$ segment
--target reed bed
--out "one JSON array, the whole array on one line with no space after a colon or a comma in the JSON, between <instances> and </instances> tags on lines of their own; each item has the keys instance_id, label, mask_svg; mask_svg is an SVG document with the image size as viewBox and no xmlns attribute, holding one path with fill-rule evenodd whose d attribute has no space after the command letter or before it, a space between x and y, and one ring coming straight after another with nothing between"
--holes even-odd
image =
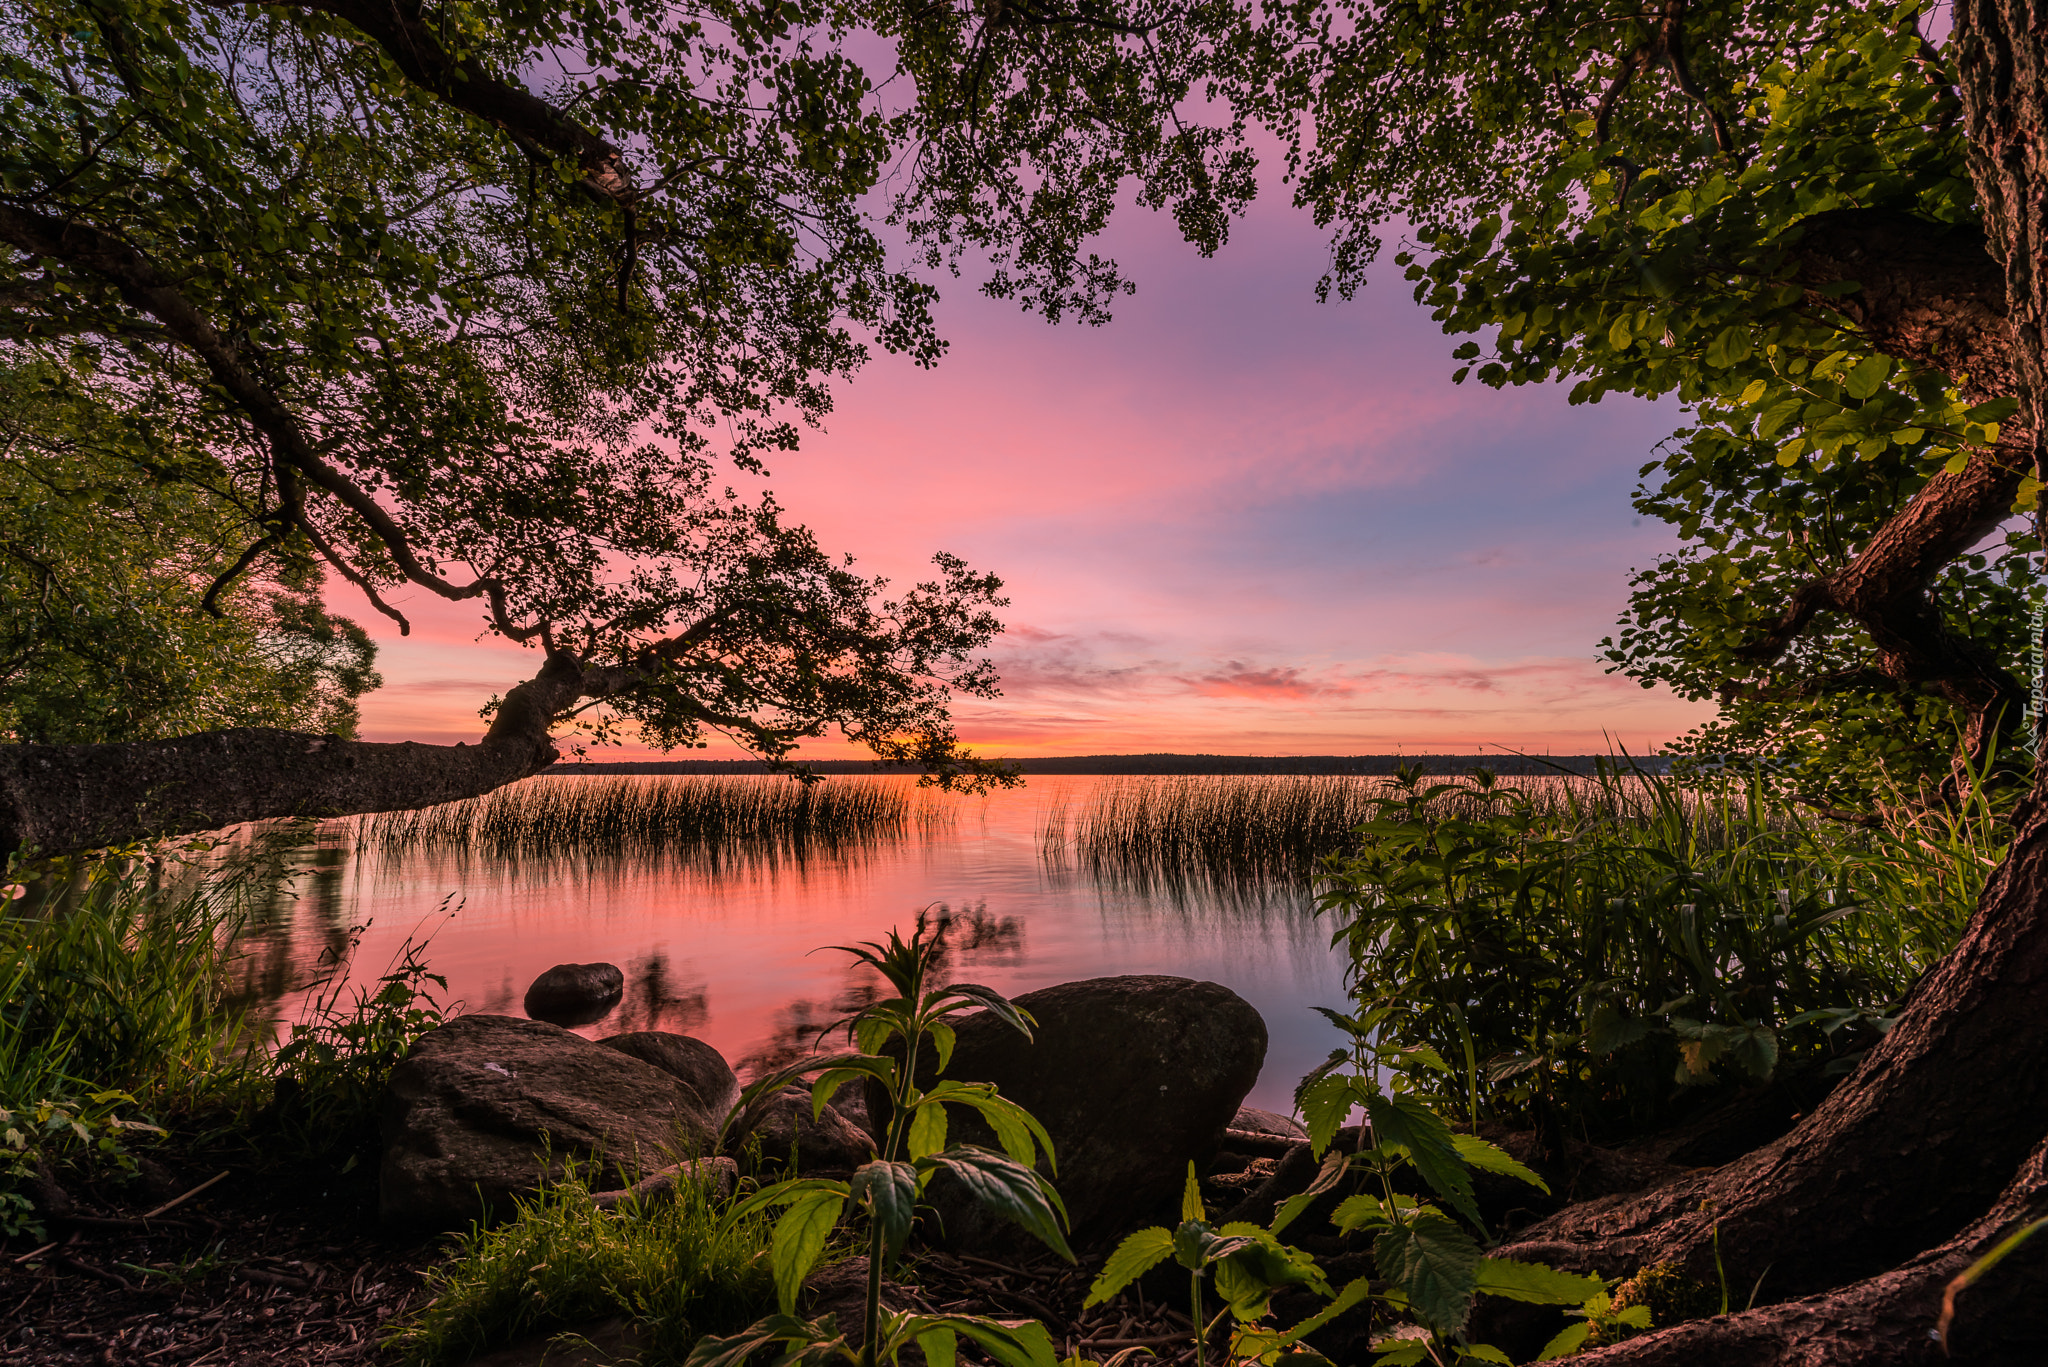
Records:
<instances>
[{"instance_id":1,"label":"reed bed","mask_svg":"<svg viewBox=\"0 0 2048 1367\"><path fill-rule=\"evenodd\" d=\"M425 852L480 856L513 863L582 857L677 861L715 867L842 856L898 841L945 820L949 811L906 783L836 777L808 785L769 776L538 777L471 799L429 808L350 819L347 835L358 852L378 851L395 858Z\"/></svg>"},{"instance_id":2,"label":"reed bed","mask_svg":"<svg viewBox=\"0 0 2048 1367\"><path fill-rule=\"evenodd\" d=\"M1183 897L1198 895L1232 901L1305 898L1324 858L1352 848L1356 830L1395 787L1391 778L1343 776L1285 777L1226 776L1155 779L1142 777L1104 781L1078 811L1056 806L1039 825L1039 847L1054 870L1077 868L1106 885ZM1575 813L1592 820L1629 820L1648 802L1647 786L1634 778L1560 776L1513 781L1545 815ZM1431 810L1445 817L1476 817L1497 805L1463 784L1432 799Z\"/></svg>"}]
</instances>

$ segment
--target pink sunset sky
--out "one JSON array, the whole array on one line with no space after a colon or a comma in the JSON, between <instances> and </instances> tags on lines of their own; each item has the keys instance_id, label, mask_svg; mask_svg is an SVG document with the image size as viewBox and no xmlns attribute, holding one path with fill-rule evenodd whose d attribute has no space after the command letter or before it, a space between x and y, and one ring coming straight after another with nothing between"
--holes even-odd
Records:
<instances>
[{"instance_id":1,"label":"pink sunset sky","mask_svg":"<svg viewBox=\"0 0 2048 1367\"><path fill-rule=\"evenodd\" d=\"M1556 753L1655 748L1712 711L1603 672L1596 648L1626 601L1629 572L1674 544L1670 530L1631 511L1635 471L1681 419L1675 408L1620 401L1570 408L1562 387L1500 391L1451 384L1451 348L1388 260L1357 301L1318 304L1313 291L1328 249L1309 219L1269 190L1216 259L1202 260L1161 219L1136 211L1121 218L1107 245L1140 284L1107 327L1052 326L950 281L938 315L952 351L932 372L882 354L842 393L827 427L775 462L766 486L830 548L900 582L924 576L932 552L945 549L1005 578L1012 603L995 650L1005 696L956 709L962 737L997 755L1181 752L1288 755L1513 749ZM386 687L364 699L364 739L451 742L479 735L478 706L537 668L535 654L480 635L477 610L410 594L411 637L357 603L344 608L376 634ZM837 743L806 748L822 758L854 753Z\"/></svg>"}]
</instances>

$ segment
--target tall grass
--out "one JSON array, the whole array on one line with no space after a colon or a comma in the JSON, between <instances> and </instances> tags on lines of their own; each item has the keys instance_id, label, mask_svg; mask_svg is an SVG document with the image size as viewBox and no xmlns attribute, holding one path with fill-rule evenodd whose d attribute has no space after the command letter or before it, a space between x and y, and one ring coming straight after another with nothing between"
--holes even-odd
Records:
<instances>
[{"instance_id":1,"label":"tall grass","mask_svg":"<svg viewBox=\"0 0 2048 1367\"><path fill-rule=\"evenodd\" d=\"M43 1099L111 1089L149 1098L157 1109L193 1106L215 1081L223 1051L240 1032L241 1016L227 989L244 885L235 878L167 882L145 867L110 863L88 868L67 884L21 902L0 920L0 1104L10 1108Z\"/></svg>"},{"instance_id":2,"label":"tall grass","mask_svg":"<svg viewBox=\"0 0 2048 1367\"><path fill-rule=\"evenodd\" d=\"M533 861L575 856L678 860L713 870L837 856L905 838L914 828L943 821L946 810L909 785L880 780L826 779L808 786L776 778L744 776L567 777L539 776L476 798L433 807L353 819L350 833L357 849L399 856L425 851L479 855L505 861Z\"/></svg>"}]
</instances>

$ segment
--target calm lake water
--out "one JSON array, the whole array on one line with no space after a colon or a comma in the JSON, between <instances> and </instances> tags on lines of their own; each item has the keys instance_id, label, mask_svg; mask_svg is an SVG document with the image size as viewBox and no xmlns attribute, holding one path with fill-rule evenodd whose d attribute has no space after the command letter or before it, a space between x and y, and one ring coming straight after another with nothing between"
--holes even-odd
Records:
<instances>
[{"instance_id":1,"label":"calm lake water","mask_svg":"<svg viewBox=\"0 0 2048 1367\"><path fill-rule=\"evenodd\" d=\"M1343 1006L1342 962L1298 891L1249 897L1104 886L1044 847L1039 834L1049 815L1079 808L1097 784L1145 780L1041 776L1021 789L972 799L933 794L929 815L900 839L828 857L701 861L573 856L514 862L459 853L356 849L347 822L325 830L295 897L278 900L245 937L250 991L288 1023L304 1009L305 985L359 936L350 971L357 982L375 981L409 939L430 941L424 956L465 1010L519 1015L527 984L556 963L608 961L626 971L627 996L613 1015L578 1032L594 1037L648 1027L689 1033L714 1045L744 1071L809 1048L820 1028L872 994L879 979L824 946L879 938L894 926L908 931L921 909L953 916L951 975L1012 994L1076 979L1122 974L1169 974L1222 982L1252 1003L1266 1019L1271 1045L1251 1103L1288 1112L1294 1083L1341 1041L1312 1006ZM549 776L534 783L589 782Z\"/></svg>"}]
</instances>

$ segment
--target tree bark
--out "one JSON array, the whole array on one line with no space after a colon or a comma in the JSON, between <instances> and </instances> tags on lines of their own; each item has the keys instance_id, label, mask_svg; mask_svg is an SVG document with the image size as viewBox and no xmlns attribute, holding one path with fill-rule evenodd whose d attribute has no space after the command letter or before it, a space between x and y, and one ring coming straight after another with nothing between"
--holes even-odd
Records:
<instances>
[{"instance_id":1,"label":"tree bark","mask_svg":"<svg viewBox=\"0 0 2048 1367\"><path fill-rule=\"evenodd\" d=\"M2000 659L1947 629L1926 589L1943 567L1978 544L2008 518L2023 475L2035 472L2035 421L2009 425L1994 450L1972 452L1962 470L1938 473L1838 573L1802 586L1770 632L1738 653L1764 667L1776 661L1820 613L1836 612L1855 620L1870 633L1882 674L1901 687L1931 689L1958 708L1967 720L1961 755L1979 769L1994 751L2010 751L2026 709L2026 688ZM1842 314L1877 348L1889 355L1954 376L1972 403L2018 394L2025 384L2021 340L2008 316L2006 275L1979 227L1938 224L1891 210L1843 208L1804 220L1795 249L1798 281L1815 307ZM1819 291L1847 280L1861 288L1837 299Z\"/></svg>"},{"instance_id":2,"label":"tree bark","mask_svg":"<svg viewBox=\"0 0 2048 1367\"><path fill-rule=\"evenodd\" d=\"M1933 1337L1950 1281L2017 1228L2048 1214L2048 1142L2038 1144L1994 1206L1956 1237L1890 1271L1826 1294L1678 1325L1571 1359L1588 1367L1868 1367L1917 1367L1947 1362L1985 1367L2038 1367L2048 1356L2048 1230L2008 1256L1974 1285L1958 1293L1945 1345ZM1730 1282L1731 1301L1746 1301L1747 1287Z\"/></svg>"},{"instance_id":3,"label":"tree bark","mask_svg":"<svg viewBox=\"0 0 2048 1367\"><path fill-rule=\"evenodd\" d=\"M1572 1207L1522 1232L1504 1254L1617 1276L1669 1261L1709 1284L1722 1274L1745 1294L1761 1280L1763 1302L1805 1295L1878 1274L1951 1239L1997 1199L2026 1155L2048 1134L2048 1071L2040 1062L2040 1024L2048 1018L2048 804L2038 792L2018 812L2012 854L1997 872L1960 943L1914 990L1891 1032L1817 1109L1786 1137L1731 1164L1638 1197Z\"/></svg>"},{"instance_id":4,"label":"tree bark","mask_svg":"<svg viewBox=\"0 0 2048 1367\"><path fill-rule=\"evenodd\" d=\"M548 732L553 719L575 703L593 683L587 671L570 657L556 656L534 678L509 690L482 742L475 745L379 744L275 729L241 728L154 742L68 746L0 746L0 850L31 849L46 855L214 829L252 820L286 817L317 817L416 808L478 795L538 772L559 758Z\"/></svg>"}]
</instances>

